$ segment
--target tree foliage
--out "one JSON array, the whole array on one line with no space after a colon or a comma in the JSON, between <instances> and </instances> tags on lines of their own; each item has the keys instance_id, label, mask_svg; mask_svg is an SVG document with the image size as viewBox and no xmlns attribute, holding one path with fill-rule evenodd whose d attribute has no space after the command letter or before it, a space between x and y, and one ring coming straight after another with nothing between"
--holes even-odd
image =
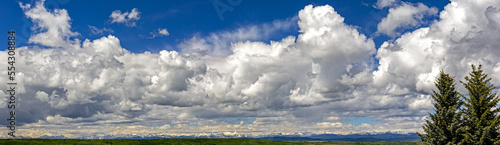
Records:
<instances>
[{"instance_id":1,"label":"tree foliage","mask_svg":"<svg viewBox=\"0 0 500 145\"><path fill-rule=\"evenodd\" d=\"M454 78L447 74L441 71L435 83L438 90L433 90L432 98L434 99L435 103L433 104L435 109L435 113L433 114L429 113L432 121L426 119L426 123L423 127L426 134L417 133L421 138L424 143L436 145L457 144L462 140L462 131L461 129L462 121L461 117L463 113L460 109L463 103L461 99L461 94L455 90Z\"/></svg>"},{"instance_id":2,"label":"tree foliage","mask_svg":"<svg viewBox=\"0 0 500 145\"><path fill-rule=\"evenodd\" d=\"M469 93L469 97L463 97L465 101L464 105L465 109L464 114L464 138L461 144L469 144L486 145L499 144L499 134L498 130L500 125L498 113L500 110L500 108L496 108L496 106L500 100L497 95L492 91L496 88L488 82L492 79L487 77L489 76L483 72L480 64L476 69L476 66L472 65L472 72L469 73L470 76L465 76L465 82L460 81L465 87Z\"/></svg>"}]
</instances>

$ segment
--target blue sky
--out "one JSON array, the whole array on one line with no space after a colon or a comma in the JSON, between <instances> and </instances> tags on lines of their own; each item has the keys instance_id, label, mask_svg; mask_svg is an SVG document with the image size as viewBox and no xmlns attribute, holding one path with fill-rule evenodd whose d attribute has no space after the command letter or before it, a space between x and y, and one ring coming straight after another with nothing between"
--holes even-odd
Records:
<instances>
[{"instance_id":1,"label":"blue sky","mask_svg":"<svg viewBox=\"0 0 500 145\"><path fill-rule=\"evenodd\" d=\"M196 135L236 133L256 136L276 133L293 134L307 132L320 133L409 132L422 131L421 127L432 107L431 93L434 88L434 80L441 69L457 77L457 82L466 76L471 64L483 63L485 73L500 74L500 40L500 2L489 0L468 1L464 0L437 1L397 0L379 0L251 1L247 0L169 1L26 0L22 1L1 1L0 32L15 30L18 50L17 65L21 106L16 110L19 114L19 134L25 136L62 135L73 138L100 135L155 134ZM500 84L500 76L492 76L493 84ZM0 104L0 112L8 112L7 106ZM0 94L0 101L7 101L3 90ZM0 56L6 58L7 54L3 46ZM465 89L458 84L457 89L465 95ZM218 12L218 8L230 10L222 13ZM4 131L0 129L1 137L6 137ZM7 87L0 84L1 91ZM8 68L3 63L0 68ZM0 82L7 81L0 77Z\"/></svg>"},{"instance_id":2,"label":"blue sky","mask_svg":"<svg viewBox=\"0 0 500 145\"><path fill-rule=\"evenodd\" d=\"M178 50L177 44L194 36L203 36L222 31L231 31L242 27L269 23L275 20L283 20L294 17L306 5L311 4L317 6L327 4L333 6L337 12L346 18L345 23L350 25L357 26L361 33L372 37L378 46L391 37L381 35L373 35L377 30L377 25L387 13L387 9L377 9L371 6L377 2L373 0L357 1L323 0L311 1L250 1L242 0L239 4L232 6L226 1L221 0L220 2L229 6L235 10L225 11L221 14L224 19L220 20L219 15L215 9L213 0L184 2L178 1L126 1L118 3L114 1L99 1L95 0L85 1L63 0L50 0L44 3L48 9L58 8L67 10L71 18L72 30L82 34L76 38L85 39L94 39L111 34L120 38L123 47L133 52L137 52L167 50ZM21 32L21 36L18 41L18 45L26 45L27 38L30 36L32 23L23 14L18 2L29 3L31 1L1 1L1 7L6 14L0 17L8 23L0 24L2 30L14 29ZM109 15L116 10L124 12L130 11L136 7L140 12L140 19L135 27L128 27L123 24L110 23ZM298 35L298 25L289 29L278 32L267 38L258 39L262 41L278 40L289 35ZM170 34L169 36L149 39L140 36L149 34L159 28L166 28ZM434 6L441 11L448 1L414 1L407 2L420 2L430 7ZM101 34L92 34L89 25L101 29L105 27L114 31Z\"/></svg>"}]
</instances>

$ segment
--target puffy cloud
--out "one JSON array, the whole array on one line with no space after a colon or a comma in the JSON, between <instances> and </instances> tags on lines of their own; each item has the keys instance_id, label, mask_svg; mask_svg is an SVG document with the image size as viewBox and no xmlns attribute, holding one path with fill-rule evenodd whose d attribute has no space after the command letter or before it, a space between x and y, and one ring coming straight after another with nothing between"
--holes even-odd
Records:
<instances>
[{"instance_id":1,"label":"puffy cloud","mask_svg":"<svg viewBox=\"0 0 500 145\"><path fill-rule=\"evenodd\" d=\"M52 12L48 12L44 5L44 0L36 2L34 6L27 4L23 5L20 1L19 4L22 9L27 17L33 21L34 25L31 29L36 33L29 38L29 42L43 45L51 47L65 47L75 44L80 42L78 41L74 42L69 40L70 37L79 35L79 33L70 31L70 19L68 12L64 9L56 9Z\"/></svg>"},{"instance_id":2,"label":"puffy cloud","mask_svg":"<svg viewBox=\"0 0 500 145\"><path fill-rule=\"evenodd\" d=\"M495 40L499 38L495 33L498 32L496 21L487 17L498 14L491 9L499 6L499 2L492 2L488 1L480 2L458 1L452 1L440 15L440 20L429 27L425 28L421 28L410 33L405 34L393 42L385 42L377 52L377 58L379 58L380 65L374 73L374 84L378 86L384 86L392 83L400 89L406 89L412 92L430 93L433 86L433 81L438 74L440 69L455 76L457 81L462 79L470 69L470 64L482 63L486 72L491 74L495 73L495 67L499 66L496 61L500 55L497 50L492 48L500 47L499 43ZM494 80L498 80L498 76L492 76ZM464 13L466 12L475 12L473 13Z\"/></svg>"},{"instance_id":3,"label":"puffy cloud","mask_svg":"<svg viewBox=\"0 0 500 145\"><path fill-rule=\"evenodd\" d=\"M182 49L181 50L182 53L192 53L209 54L209 55L222 57L223 56L227 56L231 54L230 48L232 43L243 41L254 41L267 40L275 33L296 29L298 17L293 17L282 20L274 20L273 22L256 25L243 26L234 30L227 30L210 33L208 36L202 36L196 35L188 40L186 40L177 46Z\"/></svg>"},{"instance_id":4,"label":"puffy cloud","mask_svg":"<svg viewBox=\"0 0 500 145\"><path fill-rule=\"evenodd\" d=\"M26 89L25 95L40 101L28 101L30 105L19 111L31 110L33 106L42 107L43 113L27 116L32 119L20 120L24 125L37 122L45 124L60 124L87 121L93 122L104 115L119 116L134 120L144 117L159 118L151 115L160 112L156 106L184 107L188 109L173 111L169 116L175 122L189 123L190 118L208 119L224 117L261 116L274 116L283 114L283 110L341 99L346 96L339 95L342 89L331 88L337 84L341 85L340 80L333 79L348 71L346 67L357 67L351 63L360 63L375 52L373 41L360 33L354 28L343 23L344 18L337 14L331 6L323 6L319 7L307 6L304 10L299 12L299 17L267 24L239 29L238 31L215 34L206 39L218 43L236 42L221 48L229 52L226 56L210 55L201 55L187 52L163 51L157 54L145 53L133 54L121 47L119 39L111 35L94 40L84 40L78 47L41 49L36 47L31 48L23 47L19 48L20 67L24 74L20 80ZM298 19L301 34L297 37L292 36L268 43L253 41L240 41L257 38L259 32L266 32L265 36L272 32L288 29L293 25L288 22ZM166 35L166 29L158 29L158 34ZM116 22L123 22L116 14ZM334 60L339 62L333 65L328 62ZM260 112L260 110L268 110L271 112ZM42 13L53 14L46 10ZM321 41L332 41L322 44ZM27 12L33 10L25 8ZM329 79L332 74L336 75ZM130 15L129 13L119 15Z\"/></svg>"},{"instance_id":5,"label":"puffy cloud","mask_svg":"<svg viewBox=\"0 0 500 145\"><path fill-rule=\"evenodd\" d=\"M430 106L431 99L429 95L434 87L433 81L441 69L455 76L459 81L469 70L469 64L482 62L487 73L494 74L500 73L499 52L498 19L500 2L488 1L467 1L455 0L440 13L440 19L428 27L409 32L392 41L387 41L377 51L372 40L356 30L355 26L346 25L343 18L330 6L306 6L294 19L215 33L205 37L198 37L185 41L181 46L182 52L170 51L131 53L122 47L118 38L111 35L97 39L76 43L77 40L61 39L63 43L42 44L54 48L43 49L36 47L20 47L17 66L20 70L19 87L24 88L19 96L23 102L19 109L19 131L23 136L64 135L71 137L99 135L122 135L126 132L132 134L166 134L187 135L197 134L202 135L210 132L228 134L252 134L280 133L291 134L301 132L326 133L343 133L395 131L412 132L420 130ZM290 28L293 20L298 20L299 35L286 37L277 41L261 42L259 37L268 37L274 32ZM380 123L371 122L354 125L345 120L348 116L372 118ZM52 16L63 9L50 12L37 6L23 5L26 14L37 8L45 11L36 12ZM0 51L0 57L7 57L6 51ZM492 75L494 82L500 81L500 77ZM6 111L5 107L0 106L0 112ZM42 19L33 23L45 23ZM0 77L0 82L5 82L5 78ZM0 85L0 90L7 89ZM231 119L244 121L227 121ZM3 69L6 64L0 64Z\"/></svg>"},{"instance_id":6,"label":"puffy cloud","mask_svg":"<svg viewBox=\"0 0 500 145\"><path fill-rule=\"evenodd\" d=\"M373 41L360 33L351 26L344 24L344 18L337 14L331 6L317 6L319 7L306 6L299 14L300 19L299 24L301 34L299 36L297 40L298 45L303 51L313 62L313 70L309 73L318 82L311 85L310 89L304 91L311 90L309 98L314 98L315 93L321 93L322 96L338 100L347 99L352 95L346 95L349 87L341 83L340 79L342 75L349 73L352 75L356 75L361 72L367 70L369 57L375 52Z\"/></svg>"},{"instance_id":7,"label":"puffy cloud","mask_svg":"<svg viewBox=\"0 0 500 145\"><path fill-rule=\"evenodd\" d=\"M112 14L108 17L111 19L111 23L125 23L127 27L132 27L136 26L136 22L140 19L140 13L137 8L134 8L130 11L132 12L125 12L123 14L120 10L116 10L112 12Z\"/></svg>"},{"instance_id":8,"label":"puffy cloud","mask_svg":"<svg viewBox=\"0 0 500 145\"><path fill-rule=\"evenodd\" d=\"M330 102L326 106L320 105L308 107L312 110L335 110L340 112L344 115L370 117L384 121L384 124L395 124L395 127L384 127L384 129L391 128L395 130L402 129L408 129L421 130L421 125L428 111L432 110L430 94L434 88L434 82L441 69L455 77L457 84L470 71L470 65L482 63L486 74L496 74L500 65L497 62L499 54L496 48L500 46L497 41L498 24L494 18L498 14L497 7L500 7L500 3L491 1L462 1L458 0L450 2L439 15L440 19L433 23L429 27L421 28L405 34L394 40L385 42L378 50L375 57L380 64L371 71L363 71L354 75L347 73L342 75L340 82L349 86L349 94L353 95L352 99ZM493 85L500 80L498 76L491 75ZM466 94L466 90L461 85L456 84L460 92Z\"/></svg>"},{"instance_id":9,"label":"puffy cloud","mask_svg":"<svg viewBox=\"0 0 500 145\"><path fill-rule=\"evenodd\" d=\"M491 74L497 74L499 65L497 61L500 54L497 49L500 45L497 41L498 25L491 17L499 13L494 9L500 6L500 2L486 1L461 1L457 0L448 4L440 14L440 19L428 27L418 29L412 32L407 33L393 41L387 41L378 49L376 57L379 61L379 66L373 73L373 82L368 85L368 92L391 95L393 100L383 106L391 106L402 109L397 115L389 112L389 116L381 117L387 122L397 122L407 127L414 126L416 130L420 130L419 125L425 117L427 112L432 108L430 95L434 86L434 81L441 69L455 77L458 90L467 96L466 90L458 82L464 78L467 73L471 71L470 65L475 64L482 63L486 73ZM495 75L489 75L493 78L492 83L498 85L499 77ZM363 111L365 112L356 112L357 115L366 116L374 112ZM409 120L414 120L416 124L411 124ZM399 104L394 102L405 102ZM386 109L395 111L395 109Z\"/></svg>"},{"instance_id":10,"label":"puffy cloud","mask_svg":"<svg viewBox=\"0 0 500 145\"><path fill-rule=\"evenodd\" d=\"M392 37L399 36L400 34L399 30L404 30L408 28L412 28L417 27L424 23L423 18L429 16L436 15L438 11L435 7L430 8L421 3L416 4L404 3L397 7L389 9L389 14L378 24L377 28L378 28L377 32L380 33L385 34Z\"/></svg>"},{"instance_id":11,"label":"puffy cloud","mask_svg":"<svg viewBox=\"0 0 500 145\"><path fill-rule=\"evenodd\" d=\"M42 91L38 91L36 94L35 98L36 98L41 101L44 102L48 102L49 101L48 94Z\"/></svg>"},{"instance_id":12,"label":"puffy cloud","mask_svg":"<svg viewBox=\"0 0 500 145\"><path fill-rule=\"evenodd\" d=\"M19 111L28 114L19 119L21 125L28 127L34 124L42 126L64 125L70 123L84 125L88 122L100 124L120 124L129 121L129 124L149 122L158 123L153 120L169 120L173 124L190 124L194 121L210 124L211 119L225 117L251 117L282 116L292 108L310 106L331 101L343 100L348 98L340 92L348 88L337 78L348 72L353 75L357 75L364 61L375 52L373 41L357 31L354 27L344 24L343 18L329 5L317 7L308 6L299 12L299 17L257 26L242 28L232 32L225 32L214 34L203 40L212 42L203 50L225 49L226 54L209 53L201 55L188 45L183 48L185 52L165 51L155 54L147 52L138 54L132 53L121 47L119 39L111 35L94 40L87 39L82 42L61 43L59 48L44 49L23 47L19 48L19 67L23 74L20 80L21 87L25 88L24 93L19 96L26 99L26 106L20 107ZM267 43L246 40L257 39L261 36L268 37L271 33L287 29L293 26L290 22L298 19L301 34L297 37L290 36L278 41ZM166 29L158 29L158 34L165 34ZM44 9L41 13L54 14ZM227 132L235 127L224 127ZM27 13L33 10L25 5ZM116 14L116 22L122 22ZM36 107L35 112L26 113ZM332 65L331 61L339 61ZM183 125L174 127L185 128ZM336 115L328 113L329 117ZM214 126L220 125L218 121Z\"/></svg>"},{"instance_id":13,"label":"puffy cloud","mask_svg":"<svg viewBox=\"0 0 500 145\"><path fill-rule=\"evenodd\" d=\"M432 108L433 107L432 102L432 97L429 95L420 95L420 97L415 99L412 103L409 104L409 108L411 109L418 110L422 109L423 110L430 108Z\"/></svg>"}]
</instances>

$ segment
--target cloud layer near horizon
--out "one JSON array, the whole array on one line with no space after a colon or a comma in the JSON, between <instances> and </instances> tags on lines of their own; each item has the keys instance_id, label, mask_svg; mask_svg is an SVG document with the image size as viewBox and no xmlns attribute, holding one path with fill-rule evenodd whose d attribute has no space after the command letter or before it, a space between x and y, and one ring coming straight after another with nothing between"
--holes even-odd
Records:
<instances>
[{"instance_id":1,"label":"cloud layer near horizon","mask_svg":"<svg viewBox=\"0 0 500 145\"><path fill-rule=\"evenodd\" d=\"M279 41L264 42L248 40L258 36L260 29L277 30L290 27L289 21L276 21L271 25L215 34L206 38L194 38L180 44L181 52L163 50L158 53L132 53L121 47L119 38L112 35L93 40L82 40L71 38L79 33L71 31L70 18L65 9L47 11L43 6L43 1L32 5L21 5L25 15L35 23L34 29L41 30L30 37L30 42L50 48L28 47L18 47L18 81L20 85L18 122L21 126L19 132L23 136L62 135L73 137L104 134L108 135L163 133L178 134L231 133L236 132L245 134L288 133L310 132L317 133L339 133L400 131L409 132L420 131L423 120L432 107L430 95L434 80L441 69L461 80L470 69L470 64L482 63L486 72L493 78L493 83L500 84L500 66L500 35L500 2L484 0L478 1L452 0L439 15L440 19L428 26L406 33L376 49L373 40L358 32L356 27L345 24L344 19L330 6L307 6L298 13L299 36L287 36ZM370 117L382 123L364 123L357 125L348 122L349 117ZM0 112L7 112L6 105L0 105ZM0 51L0 58L6 58L6 51ZM416 7L399 7L395 9L412 9ZM414 19L413 14L402 16ZM49 38L54 41L46 41L40 38ZM5 90L7 86L1 85L0 89ZM0 78L0 82L6 82L5 78ZM3 90L0 98L5 99ZM7 64L0 64L3 69Z\"/></svg>"}]
</instances>

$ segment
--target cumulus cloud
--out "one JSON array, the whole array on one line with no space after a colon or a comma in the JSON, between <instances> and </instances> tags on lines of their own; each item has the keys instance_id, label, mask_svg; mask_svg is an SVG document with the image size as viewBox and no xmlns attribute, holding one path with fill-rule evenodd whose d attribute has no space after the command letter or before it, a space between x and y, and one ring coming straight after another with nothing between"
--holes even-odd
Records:
<instances>
[{"instance_id":1,"label":"cumulus cloud","mask_svg":"<svg viewBox=\"0 0 500 145\"><path fill-rule=\"evenodd\" d=\"M270 133L292 134L305 132L320 133L343 133L395 131L412 132L419 131L430 107L431 98L429 94L434 87L433 81L441 69L455 76L459 80L467 74L471 63L483 63L485 71L490 74L498 74L500 70L500 51L494 48L500 47L499 24L497 19L500 2L492 1L456 1L448 4L440 14L440 19L429 26L405 34L392 41L387 41L376 51L374 41L357 31L355 26L346 25L343 18L330 6L306 6L295 17L300 34L296 36L289 36L277 41L264 42L257 40L258 36L267 37L266 30L279 30L290 26L285 22L275 22L260 26L244 27L235 31L225 31L204 37L194 38L183 43L181 52L163 50L158 53L132 53L121 47L119 38L112 35L93 40L86 39L81 43L66 37L59 43L38 43L51 48L43 49L36 46L18 48L19 87L24 89L19 95L23 103L17 110L20 136L62 135L76 137L99 135L153 134L202 135L211 133L256 135ZM39 13L51 16L64 10L46 11L41 1L33 6L22 5L26 15L33 13L33 9L39 10L35 15ZM369 117L381 122L353 125L345 120L349 117ZM499 84L500 76L492 75L494 84ZM228 118L236 118L243 121L228 122ZM7 53L1 50L0 57L6 58ZM0 112L7 112L5 106L0 106ZM5 82L7 78L0 77L0 82ZM32 37L47 32L40 31ZM44 19L33 23L45 23ZM6 64L0 64L0 68L6 68ZM200 50L208 52L203 55ZM6 86L0 86L3 91Z\"/></svg>"},{"instance_id":2,"label":"cumulus cloud","mask_svg":"<svg viewBox=\"0 0 500 145\"><path fill-rule=\"evenodd\" d=\"M437 8L434 7L430 8L425 5L421 3L415 4L408 3L404 3L397 7L389 9L389 14L384 18L382 20L377 26L377 32L393 37L400 35L400 31L410 28L414 28L419 26L424 23L424 18L429 16L436 15L438 12Z\"/></svg>"},{"instance_id":3,"label":"cumulus cloud","mask_svg":"<svg viewBox=\"0 0 500 145\"><path fill-rule=\"evenodd\" d=\"M214 56L227 56L231 54L230 48L232 43L243 41L260 41L269 39L273 34L289 30L293 30L297 27L297 23L298 17L293 17L282 20L274 20L273 22L256 25L245 26L232 30L225 30L211 33L207 36L194 35L191 39L185 40L177 46L182 49L181 50L182 53L193 53L208 54Z\"/></svg>"},{"instance_id":4,"label":"cumulus cloud","mask_svg":"<svg viewBox=\"0 0 500 145\"><path fill-rule=\"evenodd\" d=\"M462 1L453 1L443 9L445 10L440 14L440 20L429 27L421 28L410 33L405 34L393 42L385 42L377 52L380 63L378 70L373 73L374 84L378 86L383 86L389 84L394 84L399 90L403 89L413 92L431 93L431 88L433 88L433 80L438 74L440 69L444 69L445 72L450 73L460 80L470 71L470 64L475 64L482 63L486 72L490 74L495 74L499 65L496 60L500 56L496 48L500 46L496 40L500 38L496 34L498 31L496 20L487 16L497 15L498 11L492 11L493 8L499 7L499 2L481 1L468 2ZM492 76L494 81L499 80L497 76ZM464 13L466 12L475 12L473 13Z\"/></svg>"},{"instance_id":5,"label":"cumulus cloud","mask_svg":"<svg viewBox=\"0 0 500 145\"><path fill-rule=\"evenodd\" d=\"M90 32L94 35L100 35L106 32L111 33L115 32L113 30L108 28L104 28L100 29L94 26L88 25L90 30L92 31Z\"/></svg>"},{"instance_id":6,"label":"cumulus cloud","mask_svg":"<svg viewBox=\"0 0 500 145\"><path fill-rule=\"evenodd\" d=\"M29 38L29 42L43 45L51 47L61 47L75 44L80 42L78 41L69 41L70 37L79 35L79 33L70 31L71 26L70 19L67 11L64 9L56 9L52 12L48 12L44 5L44 0L41 1L37 1L33 7L31 4L23 4L19 2L20 6L24 12L25 16L29 18L34 24L31 30L36 33Z\"/></svg>"},{"instance_id":7,"label":"cumulus cloud","mask_svg":"<svg viewBox=\"0 0 500 145\"><path fill-rule=\"evenodd\" d=\"M37 98L39 100L43 102L48 102L49 101L48 94L42 91L38 91L35 96L35 98Z\"/></svg>"},{"instance_id":8,"label":"cumulus cloud","mask_svg":"<svg viewBox=\"0 0 500 145\"><path fill-rule=\"evenodd\" d=\"M224 117L242 117L275 116L290 108L313 105L318 103L344 99L348 96L339 95L343 88L332 88L332 86L341 85L339 80L327 78L332 74L339 76L347 71L345 67L353 63L360 63L375 52L373 41L357 31L354 27L344 24L343 19L331 6L318 7L309 6L299 12L299 17L285 21L277 21L267 24L239 29L233 33L225 32L213 36L212 42L235 42L227 46L228 56L206 55L198 55L198 53L163 51L157 54L146 53L134 54L121 47L119 39L111 35L94 40L85 40L76 48L55 48L47 49L20 47L19 52L22 63L17 67L22 68L24 77L20 80L26 89L25 96L34 96L30 106L25 106L26 111L32 106L43 107L46 111L37 113L28 119L20 119L21 124L41 123L54 124L74 123L86 120L91 121L100 114L114 115L133 120L143 117L159 118L154 110L155 106L186 107L181 111L172 111L171 120L185 122L197 118L201 120ZM299 25L302 34L297 37L290 36L278 41L267 43L245 40L259 37L259 32L269 33L292 27L289 21L300 19ZM158 34L166 35L166 29L158 29ZM326 40L332 41L323 45L318 43ZM339 63L332 65L327 61L339 61ZM266 114L260 110L270 110ZM336 47L340 42L343 47ZM246 32L252 32L249 36Z\"/></svg>"},{"instance_id":9,"label":"cumulus cloud","mask_svg":"<svg viewBox=\"0 0 500 145\"><path fill-rule=\"evenodd\" d=\"M130 11L132 12L126 12L122 13L120 10L116 10L112 12L112 14L108 17L111 19L111 23L124 23L129 27L134 27L136 26L136 22L140 19L140 13L137 8L134 8Z\"/></svg>"}]
</instances>

